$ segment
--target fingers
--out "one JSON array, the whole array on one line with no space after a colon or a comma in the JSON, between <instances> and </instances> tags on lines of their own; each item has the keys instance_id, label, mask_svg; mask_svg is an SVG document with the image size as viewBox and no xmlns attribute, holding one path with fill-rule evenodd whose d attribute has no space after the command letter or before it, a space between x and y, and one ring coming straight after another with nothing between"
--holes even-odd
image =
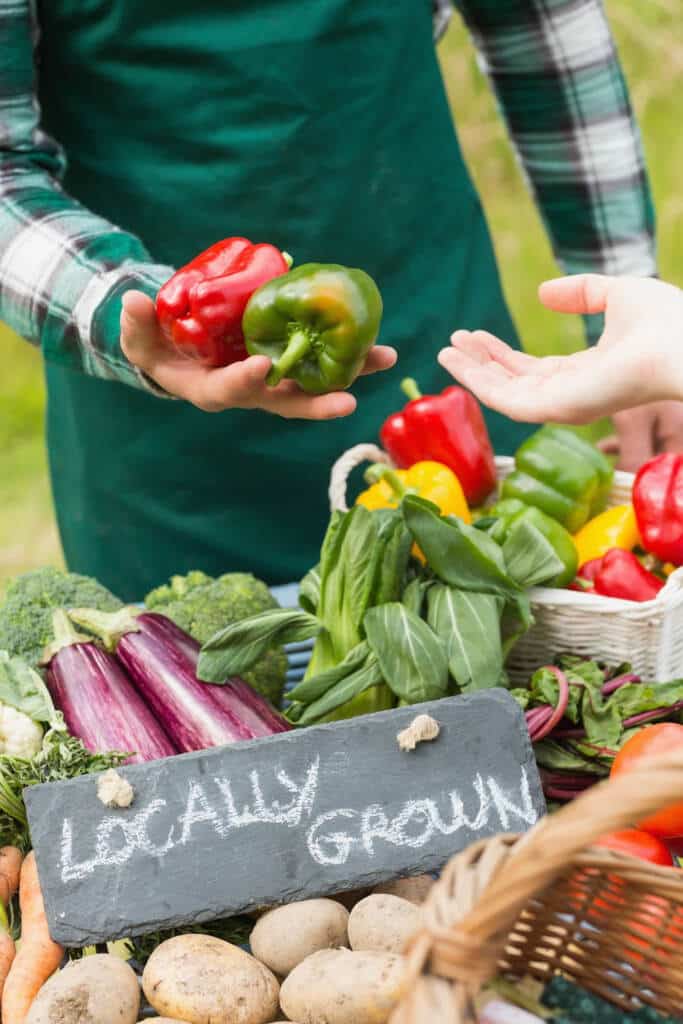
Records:
<instances>
[{"instance_id":1,"label":"fingers","mask_svg":"<svg viewBox=\"0 0 683 1024\"><path fill-rule=\"evenodd\" d=\"M396 350L388 346L374 346L370 351L364 367L361 372L361 376L370 374L389 369L396 364L398 357Z\"/></svg>"},{"instance_id":2,"label":"fingers","mask_svg":"<svg viewBox=\"0 0 683 1024\"><path fill-rule=\"evenodd\" d=\"M628 472L637 472L641 465L656 454L655 432L656 428L656 414L653 406L646 405L616 413L613 418L618 440L618 468Z\"/></svg>"},{"instance_id":3,"label":"fingers","mask_svg":"<svg viewBox=\"0 0 683 1024\"><path fill-rule=\"evenodd\" d=\"M161 341L153 301L142 292L131 291L124 294L122 301L121 326L121 346L127 358L142 370L148 373L149 363L155 359L155 351Z\"/></svg>"},{"instance_id":4,"label":"fingers","mask_svg":"<svg viewBox=\"0 0 683 1024\"><path fill-rule=\"evenodd\" d=\"M539 297L542 304L553 311L580 314L594 314L604 312L606 307L609 289L613 279L606 276L591 274L585 274L551 280L542 284L539 289Z\"/></svg>"}]
</instances>

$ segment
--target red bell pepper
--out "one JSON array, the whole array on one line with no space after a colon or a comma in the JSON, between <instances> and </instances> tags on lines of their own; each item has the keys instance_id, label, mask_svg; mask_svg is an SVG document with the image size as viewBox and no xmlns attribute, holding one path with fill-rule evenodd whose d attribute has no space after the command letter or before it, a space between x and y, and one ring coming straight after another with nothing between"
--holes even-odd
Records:
<instances>
[{"instance_id":1,"label":"red bell pepper","mask_svg":"<svg viewBox=\"0 0 683 1024\"><path fill-rule=\"evenodd\" d=\"M177 271L160 289L156 302L157 317L163 334L181 354L195 359L209 366L224 366L248 358L242 328L242 317L248 301L255 290L268 281L287 272L292 260L271 244L253 244L245 238L233 237L216 243Z\"/></svg>"},{"instance_id":2,"label":"red bell pepper","mask_svg":"<svg viewBox=\"0 0 683 1024\"><path fill-rule=\"evenodd\" d=\"M601 557L586 562L580 567L575 580L567 589L583 592L595 591L595 580L597 575L601 568L603 558Z\"/></svg>"},{"instance_id":3,"label":"red bell pepper","mask_svg":"<svg viewBox=\"0 0 683 1024\"><path fill-rule=\"evenodd\" d=\"M614 548L607 552L600 560L600 565L594 579L594 591L603 596L641 602L653 600L664 586L664 581L645 569L633 553L622 549Z\"/></svg>"},{"instance_id":4,"label":"red bell pepper","mask_svg":"<svg viewBox=\"0 0 683 1024\"><path fill-rule=\"evenodd\" d=\"M403 381L402 388L410 400L403 411L390 416L385 422L380 432L382 445L398 468L406 469L420 461L435 461L449 467L457 476L470 507L478 505L494 491L496 484L496 470L493 450L480 406L470 393L457 386L448 387L439 395L422 397L414 380Z\"/></svg>"},{"instance_id":5,"label":"red bell pepper","mask_svg":"<svg viewBox=\"0 0 683 1024\"><path fill-rule=\"evenodd\" d=\"M633 489L633 502L638 526L644 548L663 562L672 563L677 566L683 565L683 454L667 453L653 458L642 467L637 475Z\"/></svg>"}]
</instances>

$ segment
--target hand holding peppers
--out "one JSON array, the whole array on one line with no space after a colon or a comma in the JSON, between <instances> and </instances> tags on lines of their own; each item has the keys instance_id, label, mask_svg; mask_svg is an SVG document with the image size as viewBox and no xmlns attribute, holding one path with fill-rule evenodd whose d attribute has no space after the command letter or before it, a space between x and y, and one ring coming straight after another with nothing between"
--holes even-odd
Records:
<instances>
[{"instance_id":1,"label":"hand holding peppers","mask_svg":"<svg viewBox=\"0 0 683 1024\"><path fill-rule=\"evenodd\" d=\"M181 354L189 356L209 366L224 366L247 358L242 329L242 317L249 298L260 285L288 271L291 260L271 244L253 244L245 238L233 237L214 244L176 272L164 285L157 296L156 309L161 330Z\"/></svg>"},{"instance_id":2,"label":"hand holding peppers","mask_svg":"<svg viewBox=\"0 0 683 1024\"><path fill-rule=\"evenodd\" d=\"M287 382L276 388L267 387L265 379L271 362L263 356L250 357L225 367L212 368L197 360L181 356L162 334L151 298L140 291L129 291L123 297L120 343L122 352L130 363L167 394L188 402L205 412L217 412L228 409L258 409L287 418L323 421L350 415L356 409L356 401L352 394L343 392L312 396ZM396 352L389 347L377 345L369 353L362 372L368 374L388 369L396 362Z\"/></svg>"}]
</instances>

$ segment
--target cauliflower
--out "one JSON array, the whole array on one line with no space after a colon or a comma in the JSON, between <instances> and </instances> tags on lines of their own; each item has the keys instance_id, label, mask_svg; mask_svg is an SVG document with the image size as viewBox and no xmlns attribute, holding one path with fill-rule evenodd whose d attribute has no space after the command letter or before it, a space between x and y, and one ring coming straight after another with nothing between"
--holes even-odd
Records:
<instances>
[{"instance_id":1,"label":"cauliflower","mask_svg":"<svg viewBox=\"0 0 683 1024\"><path fill-rule=\"evenodd\" d=\"M30 760L41 750L43 739L43 731L39 724L35 722L27 715L6 704L0 702L0 754Z\"/></svg>"}]
</instances>

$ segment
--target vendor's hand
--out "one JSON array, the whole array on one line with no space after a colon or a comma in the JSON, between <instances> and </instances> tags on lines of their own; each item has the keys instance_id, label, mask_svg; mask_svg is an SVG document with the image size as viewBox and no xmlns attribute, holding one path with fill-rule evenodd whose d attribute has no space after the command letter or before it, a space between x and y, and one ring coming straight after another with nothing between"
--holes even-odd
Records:
<instances>
[{"instance_id":1,"label":"vendor's hand","mask_svg":"<svg viewBox=\"0 0 683 1024\"><path fill-rule=\"evenodd\" d=\"M540 300L549 308L566 313L605 313L605 330L596 347L565 357L535 358L516 351L485 331L457 331L452 338L452 347L439 353L439 362L484 402L512 418L528 422L552 421L579 424L631 409L617 418L622 459L632 466L650 456L654 444L683 447L683 413L677 403L667 403L645 409L634 408L668 399L683 399L683 291L653 279L608 278L596 275L583 275L547 282L540 288ZM635 434L642 429L644 433L635 448ZM655 418L659 429L652 429Z\"/></svg>"},{"instance_id":2,"label":"vendor's hand","mask_svg":"<svg viewBox=\"0 0 683 1024\"><path fill-rule=\"evenodd\" d=\"M257 408L288 418L320 420L339 418L353 413L356 407L356 399L346 391L318 396L307 395L291 381L284 381L275 388L267 387L265 381L270 365L268 357L254 356L226 367L210 368L176 353L162 335L157 322L153 301L141 292L128 292L123 297L123 309L121 319L121 347L127 359L168 393L191 403L206 412L217 412L232 408L250 409ZM367 374L390 368L396 361L396 352L387 346L375 346L370 352L363 372Z\"/></svg>"}]
</instances>

